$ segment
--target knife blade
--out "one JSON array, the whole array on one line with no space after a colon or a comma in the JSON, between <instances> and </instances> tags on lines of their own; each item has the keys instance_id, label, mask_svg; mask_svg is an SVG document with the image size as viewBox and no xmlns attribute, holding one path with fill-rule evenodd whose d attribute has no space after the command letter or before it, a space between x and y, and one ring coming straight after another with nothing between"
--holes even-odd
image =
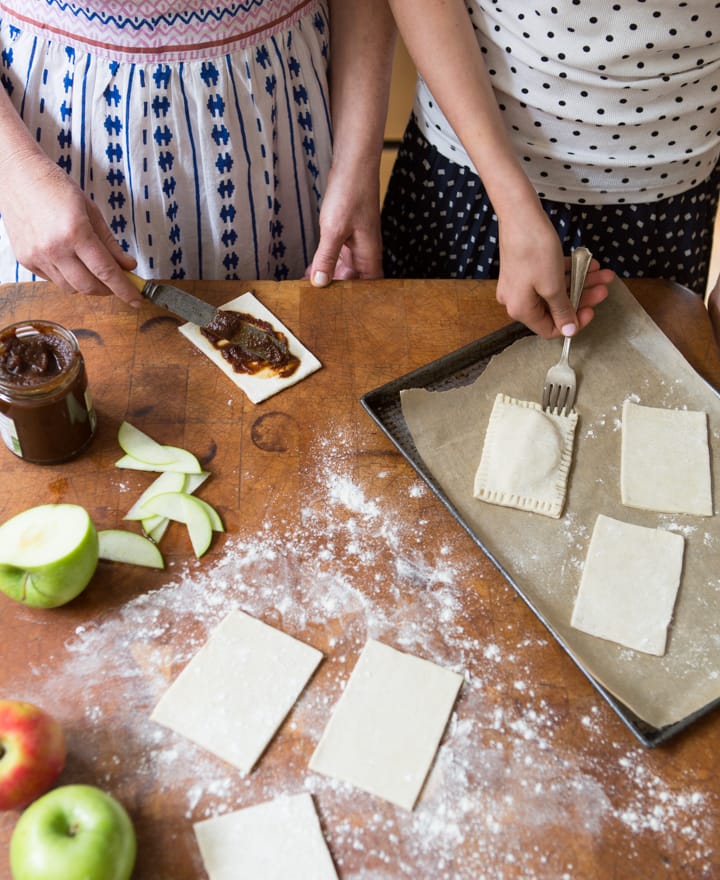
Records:
<instances>
[{"instance_id":1,"label":"knife blade","mask_svg":"<svg viewBox=\"0 0 720 880\"><path fill-rule=\"evenodd\" d=\"M222 311L201 299L181 289L168 284L144 279L131 272L126 272L133 284L146 299L164 308L187 321L209 330L213 335L232 344L237 345L252 355L263 361L275 362L289 355L287 344L275 334L249 321L243 321L238 317L234 317L232 335L227 337L210 327Z\"/></svg>"},{"instance_id":2,"label":"knife blade","mask_svg":"<svg viewBox=\"0 0 720 880\"><path fill-rule=\"evenodd\" d=\"M129 272L127 274L134 285L144 297L155 304L164 308L185 320L203 327L211 323L215 317L217 310L214 306L187 292L168 284L143 279L133 273Z\"/></svg>"}]
</instances>

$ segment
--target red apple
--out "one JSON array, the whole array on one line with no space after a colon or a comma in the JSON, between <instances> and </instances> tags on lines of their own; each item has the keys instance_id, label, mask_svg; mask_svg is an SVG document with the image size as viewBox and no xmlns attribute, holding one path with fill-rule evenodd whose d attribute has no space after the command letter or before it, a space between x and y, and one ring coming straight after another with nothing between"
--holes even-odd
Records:
<instances>
[{"instance_id":1,"label":"red apple","mask_svg":"<svg viewBox=\"0 0 720 880\"><path fill-rule=\"evenodd\" d=\"M66 746L64 732L58 721L42 709L30 703L5 699L0 701L0 810L16 809L26 805L47 791L56 781L64 767L66 756Z\"/></svg>"}]
</instances>

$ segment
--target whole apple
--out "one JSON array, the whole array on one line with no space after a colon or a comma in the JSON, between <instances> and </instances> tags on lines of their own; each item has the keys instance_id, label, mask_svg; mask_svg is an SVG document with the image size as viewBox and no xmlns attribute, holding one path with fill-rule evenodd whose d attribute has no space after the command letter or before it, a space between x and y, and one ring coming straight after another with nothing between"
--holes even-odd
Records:
<instances>
[{"instance_id":1,"label":"whole apple","mask_svg":"<svg viewBox=\"0 0 720 880\"><path fill-rule=\"evenodd\" d=\"M78 784L63 786L52 790L31 804L21 816L13 832L10 843L10 864L13 880L130 880L136 857L136 839L133 825L125 809L114 797L95 786Z\"/></svg>"},{"instance_id":2,"label":"whole apple","mask_svg":"<svg viewBox=\"0 0 720 880\"><path fill-rule=\"evenodd\" d=\"M26 805L47 791L56 781L64 767L66 756L66 746L64 732L58 721L42 709L28 702L9 700L0 700L0 810L16 809Z\"/></svg>"},{"instance_id":3,"label":"whole apple","mask_svg":"<svg viewBox=\"0 0 720 880\"><path fill-rule=\"evenodd\" d=\"M8 520L0 526L0 590L13 599L33 607L50 608L65 604L84 590L95 572L98 561L98 541L97 532L86 510L82 506L71 504L47 504L27 509Z\"/></svg>"}]
</instances>

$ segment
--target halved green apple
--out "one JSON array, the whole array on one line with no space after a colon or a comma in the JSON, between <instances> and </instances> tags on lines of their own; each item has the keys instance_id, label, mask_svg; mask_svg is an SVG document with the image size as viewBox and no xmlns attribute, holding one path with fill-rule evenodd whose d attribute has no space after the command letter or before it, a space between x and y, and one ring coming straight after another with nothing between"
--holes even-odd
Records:
<instances>
[{"instance_id":1,"label":"halved green apple","mask_svg":"<svg viewBox=\"0 0 720 880\"><path fill-rule=\"evenodd\" d=\"M86 510L77 504L42 504L21 512L0 526L0 590L13 599L32 607L49 608L60 606L70 601L82 592L90 581L97 567L99 549L97 531Z\"/></svg>"},{"instance_id":2,"label":"halved green apple","mask_svg":"<svg viewBox=\"0 0 720 880\"><path fill-rule=\"evenodd\" d=\"M107 529L98 531L99 547L99 558L104 560L127 563L159 569L164 568L164 560L160 551L152 541L145 537L129 530L115 529Z\"/></svg>"}]
</instances>

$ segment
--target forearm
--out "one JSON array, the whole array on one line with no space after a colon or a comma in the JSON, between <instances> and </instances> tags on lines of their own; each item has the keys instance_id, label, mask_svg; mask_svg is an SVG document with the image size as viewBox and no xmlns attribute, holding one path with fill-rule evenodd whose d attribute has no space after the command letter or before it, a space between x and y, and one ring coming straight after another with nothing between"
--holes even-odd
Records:
<instances>
[{"instance_id":1,"label":"forearm","mask_svg":"<svg viewBox=\"0 0 720 880\"><path fill-rule=\"evenodd\" d=\"M4 199L14 198L15 183L22 187L19 173L29 165L41 169L41 173L51 171L55 166L42 150L24 124L4 88L0 87L0 142L3 146L0 156L0 213L2 213Z\"/></svg>"},{"instance_id":2,"label":"forearm","mask_svg":"<svg viewBox=\"0 0 720 880\"><path fill-rule=\"evenodd\" d=\"M471 158L498 216L516 216L519 207L526 204L534 210L539 206L535 191L515 155L490 80L482 55L462 0L389 0L401 35L411 57L435 99Z\"/></svg>"},{"instance_id":3,"label":"forearm","mask_svg":"<svg viewBox=\"0 0 720 880\"><path fill-rule=\"evenodd\" d=\"M333 170L377 177L382 150L392 70L392 61L396 37L396 28L386 0L330 0L331 40L330 81L331 109L334 141Z\"/></svg>"}]
</instances>

